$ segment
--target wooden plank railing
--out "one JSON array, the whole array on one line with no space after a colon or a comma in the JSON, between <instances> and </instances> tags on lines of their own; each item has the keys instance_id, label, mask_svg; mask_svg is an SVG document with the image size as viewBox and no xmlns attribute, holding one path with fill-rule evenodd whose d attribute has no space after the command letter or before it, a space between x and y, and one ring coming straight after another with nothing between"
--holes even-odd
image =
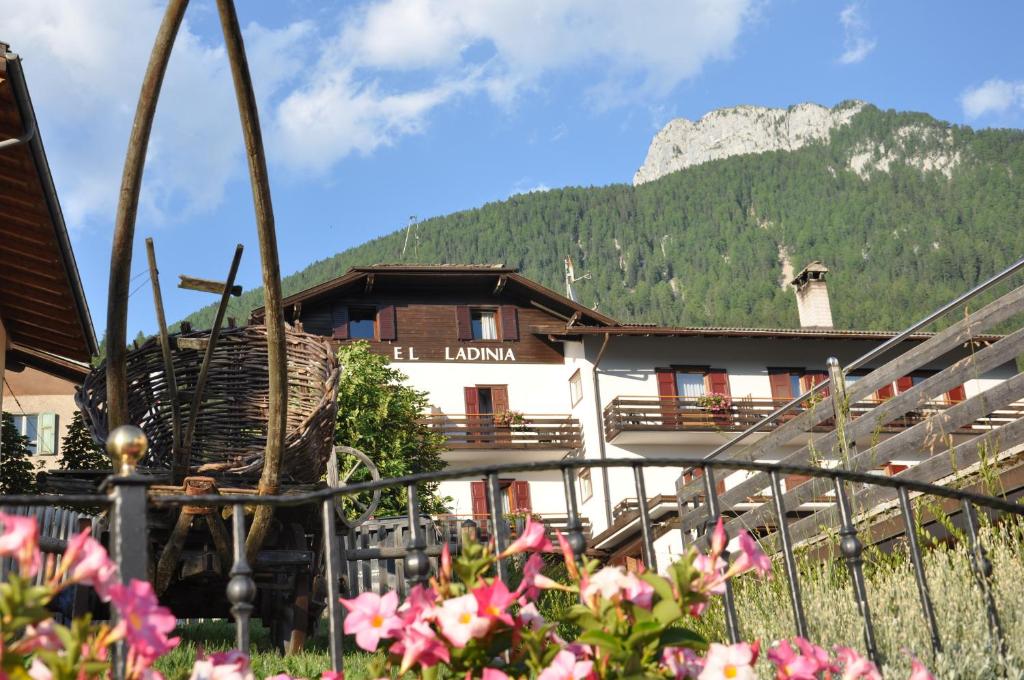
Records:
<instances>
[{"instance_id":1,"label":"wooden plank railing","mask_svg":"<svg viewBox=\"0 0 1024 680\"><path fill-rule=\"evenodd\" d=\"M652 397L620 396L612 400L604 410L604 426L608 441L626 431L743 431L789 401L766 398L735 399L730 407L714 411L698 404L698 399L690 397ZM876 427L882 433L903 431L925 420L930 416L948 409L952 404L930 400L913 411ZM962 428L965 432L981 432L992 429L1024 415L1024 405L1012 405L987 415ZM850 406L852 419L866 414L881 402L874 400L864 400ZM764 430L770 431L805 411L807 408L798 408ZM815 426L813 431L829 431L835 426L829 418Z\"/></svg>"},{"instance_id":2,"label":"wooden plank railing","mask_svg":"<svg viewBox=\"0 0 1024 680\"><path fill-rule=\"evenodd\" d=\"M575 449L582 447L582 430L578 420L566 415L524 415L513 422L508 422L492 414L427 414L419 421L447 437L447 448L452 449Z\"/></svg>"}]
</instances>

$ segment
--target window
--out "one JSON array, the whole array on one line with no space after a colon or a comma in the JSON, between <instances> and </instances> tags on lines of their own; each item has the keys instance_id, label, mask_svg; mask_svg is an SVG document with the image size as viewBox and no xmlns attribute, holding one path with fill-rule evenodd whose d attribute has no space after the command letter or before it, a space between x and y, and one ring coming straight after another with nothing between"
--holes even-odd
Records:
<instances>
[{"instance_id":1,"label":"window","mask_svg":"<svg viewBox=\"0 0 1024 680\"><path fill-rule=\"evenodd\" d=\"M23 414L14 416L14 424L19 434L28 438L30 452L37 455L54 455L57 451L57 428L58 416L54 413L43 413L41 414Z\"/></svg>"},{"instance_id":2,"label":"window","mask_svg":"<svg viewBox=\"0 0 1024 680\"><path fill-rule=\"evenodd\" d=\"M372 307L349 307L348 334L349 339L375 339L376 309Z\"/></svg>"},{"instance_id":3,"label":"window","mask_svg":"<svg viewBox=\"0 0 1024 680\"><path fill-rule=\"evenodd\" d=\"M580 488L581 501L585 502L593 496L593 488L591 472L591 468L583 468L578 472L578 477Z\"/></svg>"},{"instance_id":4,"label":"window","mask_svg":"<svg viewBox=\"0 0 1024 680\"><path fill-rule=\"evenodd\" d=\"M571 406L574 407L579 403L582 398L582 380L580 371L577 369L574 374L569 378L569 383L571 402Z\"/></svg>"},{"instance_id":5,"label":"window","mask_svg":"<svg viewBox=\"0 0 1024 680\"><path fill-rule=\"evenodd\" d=\"M495 310L471 309L471 318L472 340L498 340L496 314Z\"/></svg>"},{"instance_id":6,"label":"window","mask_svg":"<svg viewBox=\"0 0 1024 680\"><path fill-rule=\"evenodd\" d=\"M705 373L687 372L678 371L675 376L676 382L676 392L677 396L693 398L704 396L705 392Z\"/></svg>"}]
</instances>

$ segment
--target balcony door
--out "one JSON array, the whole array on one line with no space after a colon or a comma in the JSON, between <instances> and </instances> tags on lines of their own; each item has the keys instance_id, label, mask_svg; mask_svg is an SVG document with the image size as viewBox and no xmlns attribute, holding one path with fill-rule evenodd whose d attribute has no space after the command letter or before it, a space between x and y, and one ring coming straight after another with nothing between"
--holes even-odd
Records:
<instances>
[{"instance_id":1,"label":"balcony door","mask_svg":"<svg viewBox=\"0 0 1024 680\"><path fill-rule=\"evenodd\" d=\"M659 408L662 426L668 429L684 429L688 423L699 427L708 425L711 420L699 404L700 399L708 394L730 395L728 375L725 369L701 367L677 367L679 368L656 369L656 373L659 396ZM714 426L723 426L731 423L731 416L727 413L716 413L713 417Z\"/></svg>"},{"instance_id":2,"label":"balcony door","mask_svg":"<svg viewBox=\"0 0 1024 680\"><path fill-rule=\"evenodd\" d=\"M499 427L495 420L495 414L503 414L509 411L508 391L506 385L476 385L464 387L464 394L467 419L467 438L474 443L499 445L511 443L511 431L505 427Z\"/></svg>"}]
</instances>

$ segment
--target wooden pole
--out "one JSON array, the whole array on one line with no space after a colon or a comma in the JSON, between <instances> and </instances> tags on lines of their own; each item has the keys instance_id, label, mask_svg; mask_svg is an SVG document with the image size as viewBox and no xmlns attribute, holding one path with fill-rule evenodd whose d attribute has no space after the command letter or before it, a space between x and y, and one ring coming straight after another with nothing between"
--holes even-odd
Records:
<instances>
[{"instance_id":1,"label":"wooden pole","mask_svg":"<svg viewBox=\"0 0 1024 680\"><path fill-rule=\"evenodd\" d=\"M261 495L277 493L287 417L287 368L279 260L268 176L256 102L237 14L232 0L218 0L217 5L232 73L247 153L261 257L268 348L269 396L266 451L258 490ZM273 511L269 505L257 508L246 542L246 551L253 560L268 531Z\"/></svg>"},{"instance_id":2,"label":"wooden pole","mask_svg":"<svg viewBox=\"0 0 1024 680\"><path fill-rule=\"evenodd\" d=\"M173 484L180 484L188 469L181 470L181 457L180 448L182 443L180 406L167 326L165 316L156 260L154 243L152 238L146 238L146 244L149 269L154 298L154 302L159 330L159 338L164 366L168 398L171 403L172 427L172 440L171 444L173 467L172 466Z\"/></svg>"},{"instance_id":3,"label":"wooden pole","mask_svg":"<svg viewBox=\"0 0 1024 680\"><path fill-rule=\"evenodd\" d=\"M159 29L143 81L126 155L114 228L108 293L106 342L107 426L108 431L127 423L126 328L132 251L139 196L149 138L162 83L176 36L188 4L188 0L170 0Z\"/></svg>"}]
</instances>

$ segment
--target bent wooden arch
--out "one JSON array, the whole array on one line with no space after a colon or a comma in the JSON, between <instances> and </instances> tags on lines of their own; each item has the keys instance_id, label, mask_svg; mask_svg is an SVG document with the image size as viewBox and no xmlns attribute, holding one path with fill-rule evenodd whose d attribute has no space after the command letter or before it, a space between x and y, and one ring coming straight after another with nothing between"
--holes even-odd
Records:
<instances>
[{"instance_id":1,"label":"bent wooden arch","mask_svg":"<svg viewBox=\"0 0 1024 680\"><path fill-rule=\"evenodd\" d=\"M260 250L267 332L269 395L266 451L258 491L261 496L278 492L281 456L284 445L287 406L284 393L287 375L279 261L268 175L257 107L243 41L233 0L216 0L231 70L246 148ZM175 40L189 0L170 0L159 28L143 81L126 155L114 228L108 294L107 323L107 382L108 422L111 428L127 423L126 338L128 293L137 210L147 148L161 88ZM252 559L262 544L270 525L272 507L262 505L257 511L247 539L247 552Z\"/></svg>"}]
</instances>

